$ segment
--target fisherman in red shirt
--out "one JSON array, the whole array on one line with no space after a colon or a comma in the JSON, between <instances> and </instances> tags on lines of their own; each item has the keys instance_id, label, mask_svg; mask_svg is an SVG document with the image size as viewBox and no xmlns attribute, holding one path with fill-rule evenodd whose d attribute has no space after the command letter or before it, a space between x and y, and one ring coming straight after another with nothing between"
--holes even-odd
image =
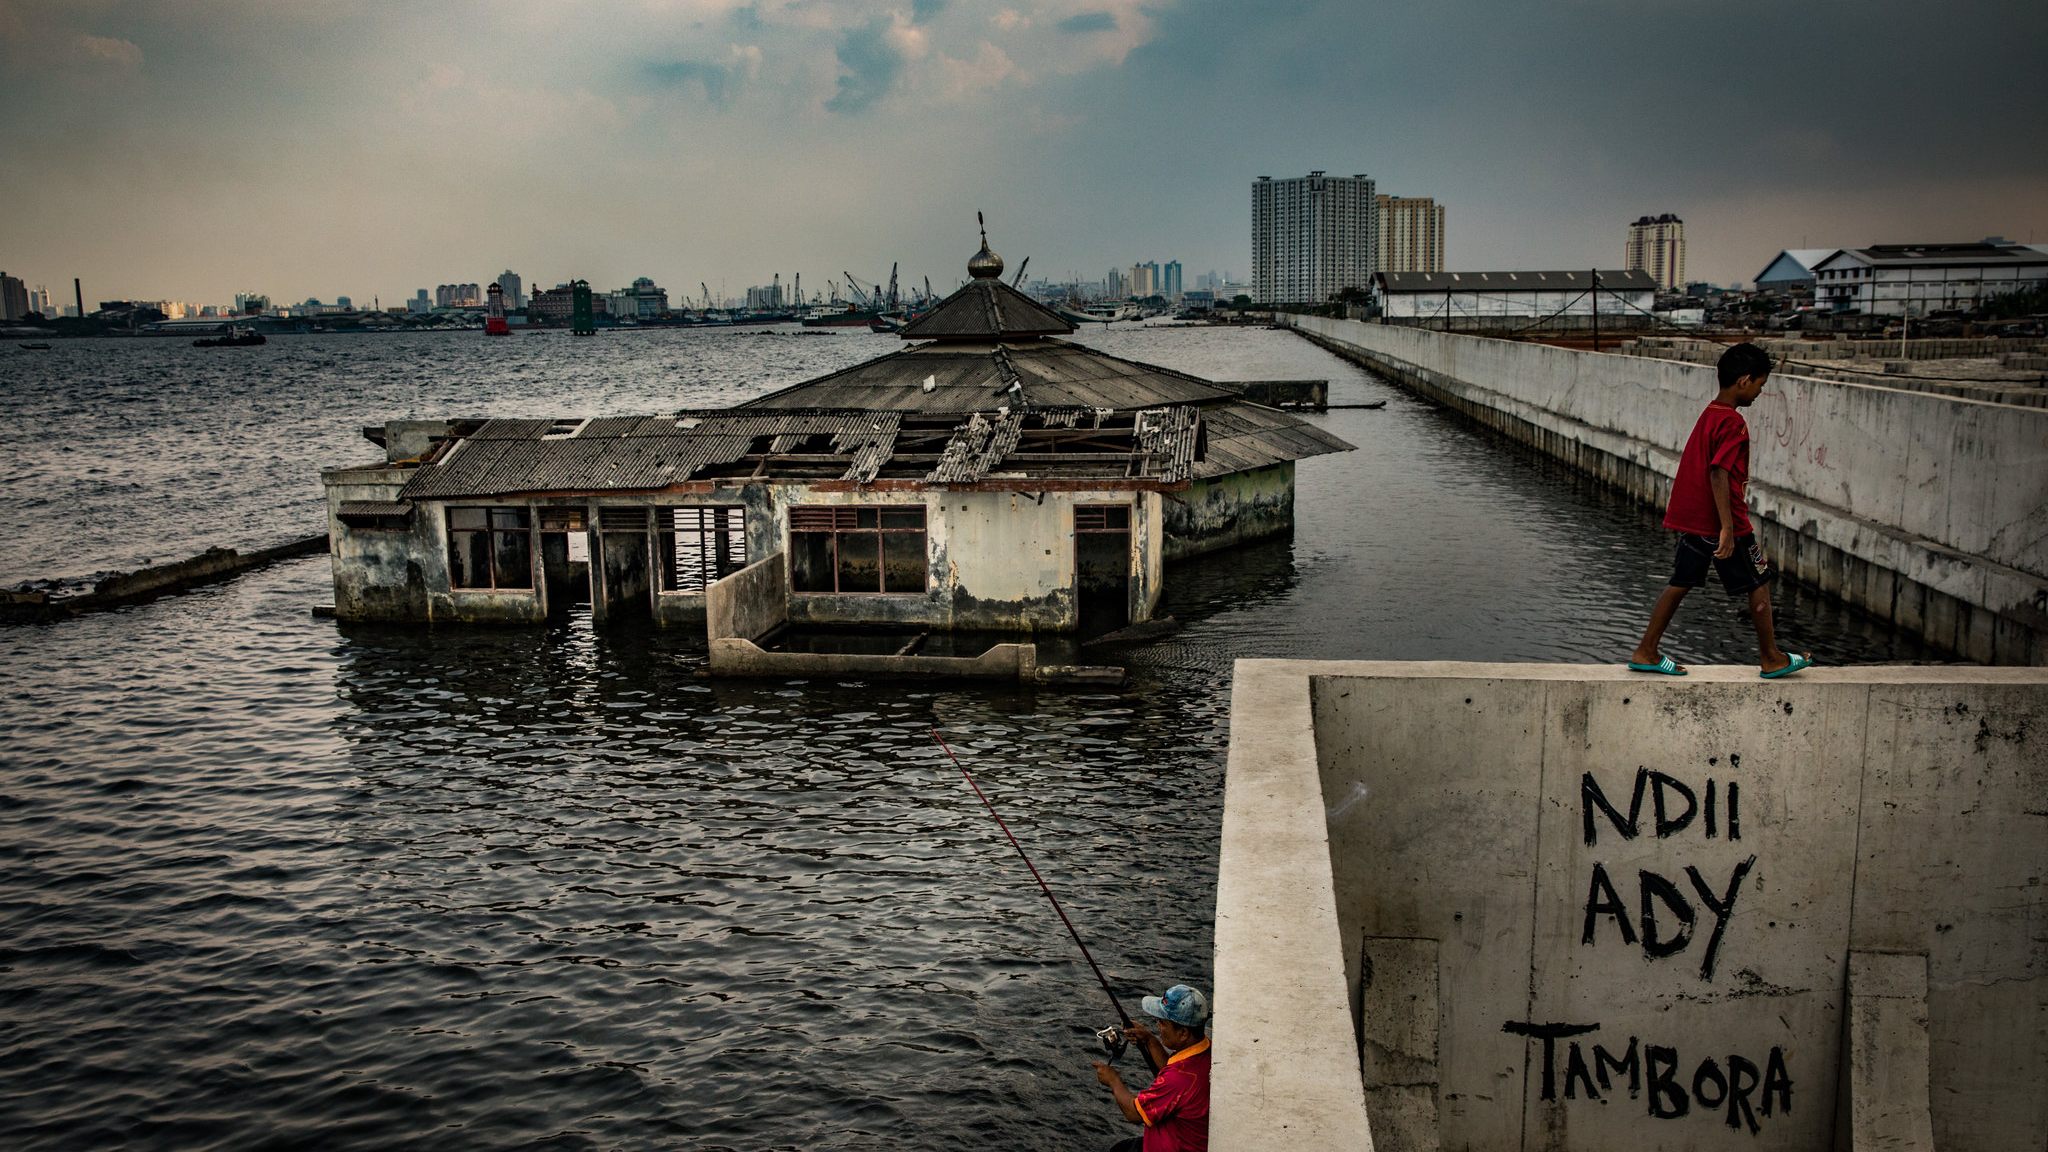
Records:
<instances>
[{"instance_id":1,"label":"fisherman in red shirt","mask_svg":"<svg viewBox=\"0 0 2048 1152\"><path fill-rule=\"evenodd\" d=\"M1119 1141L1110 1152L1207 1152L1208 1138L1210 1043L1204 1033L1209 1014L1206 1000L1199 991L1179 983L1159 997L1147 996L1140 1002L1144 1014L1157 1020L1157 1034L1144 1023L1134 1023L1123 1030L1126 1038L1143 1045L1160 1071L1147 1089L1133 1095L1112 1066L1098 1061L1094 1066L1099 1081L1109 1088L1126 1120L1145 1126L1142 1137Z\"/></svg>"},{"instance_id":2,"label":"fisherman in red shirt","mask_svg":"<svg viewBox=\"0 0 2048 1152\"><path fill-rule=\"evenodd\" d=\"M1746 508L1745 489L1749 474L1749 432L1740 410L1752 404L1762 392L1773 365L1767 352L1747 342L1731 346L1717 362L1719 393L1701 414L1684 448L1672 488L1664 525L1679 534L1673 575L1655 605L1650 621L1627 666L1634 671L1684 676L1687 669L1660 653L1661 638L1689 590L1704 584L1710 564L1729 596L1747 596L1747 611L1759 639L1761 677L1776 678L1795 673L1813 663L1810 654L1787 655L1776 644L1769 588L1778 575L1756 541Z\"/></svg>"}]
</instances>

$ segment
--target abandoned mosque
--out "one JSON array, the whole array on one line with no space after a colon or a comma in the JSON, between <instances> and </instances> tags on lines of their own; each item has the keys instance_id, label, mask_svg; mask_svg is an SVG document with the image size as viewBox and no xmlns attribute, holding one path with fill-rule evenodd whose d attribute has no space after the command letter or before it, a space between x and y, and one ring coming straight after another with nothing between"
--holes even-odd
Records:
<instances>
[{"instance_id":1,"label":"abandoned mosque","mask_svg":"<svg viewBox=\"0 0 2048 1152\"><path fill-rule=\"evenodd\" d=\"M937 632L1098 633L1152 618L1171 562L1291 529L1296 460L1352 447L1287 412L1246 401L1241 388L1119 358L1061 339L1074 325L1000 280L1003 263L983 242L964 286L901 330L902 350L731 407L647 416L393 421L364 431L385 453L382 462L324 470L337 617L346 620L471 624L542 622L586 602L595 623L709 628L716 671L720 640L747 650L774 629L828 626L905 626Z\"/></svg>"}]
</instances>

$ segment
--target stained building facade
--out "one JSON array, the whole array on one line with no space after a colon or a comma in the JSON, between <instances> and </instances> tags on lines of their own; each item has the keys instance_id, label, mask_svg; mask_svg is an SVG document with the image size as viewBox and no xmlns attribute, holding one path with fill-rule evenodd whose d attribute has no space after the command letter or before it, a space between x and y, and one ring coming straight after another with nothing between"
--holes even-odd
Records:
<instances>
[{"instance_id":1,"label":"stained building facade","mask_svg":"<svg viewBox=\"0 0 2048 1152\"><path fill-rule=\"evenodd\" d=\"M1322 303L1344 288L1367 288L1378 258L1379 210L1375 181L1367 175L1331 176L1317 170L1303 177L1277 179L1261 176L1252 185L1253 300L1263 304Z\"/></svg>"}]
</instances>

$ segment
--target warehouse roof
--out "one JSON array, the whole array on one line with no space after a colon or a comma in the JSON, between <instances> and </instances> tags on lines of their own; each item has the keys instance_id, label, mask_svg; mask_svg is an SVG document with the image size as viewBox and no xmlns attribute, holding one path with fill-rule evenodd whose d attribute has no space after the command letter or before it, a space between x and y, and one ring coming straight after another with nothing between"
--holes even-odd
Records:
<instances>
[{"instance_id":1,"label":"warehouse roof","mask_svg":"<svg viewBox=\"0 0 2048 1152\"><path fill-rule=\"evenodd\" d=\"M1374 274L1374 278L1387 293L1441 293L1463 291L1479 291L1493 293L1551 291L1583 292L1592 288L1594 272L1590 270L1568 271L1470 272L1383 272ZM1660 285L1646 270L1598 270L1600 286L1605 291L1655 291Z\"/></svg>"}]
</instances>

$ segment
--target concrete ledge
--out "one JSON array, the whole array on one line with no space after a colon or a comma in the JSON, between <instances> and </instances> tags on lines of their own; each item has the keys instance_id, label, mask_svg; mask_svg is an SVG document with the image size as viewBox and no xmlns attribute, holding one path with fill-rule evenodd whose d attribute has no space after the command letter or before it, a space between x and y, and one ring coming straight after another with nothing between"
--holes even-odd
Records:
<instances>
[{"instance_id":1,"label":"concrete ledge","mask_svg":"<svg viewBox=\"0 0 2048 1152\"><path fill-rule=\"evenodd\" d=\"M1929 1097L1928 979L1926 955L1855 952L1850 955L1848 976L1849 1028L1846 1076L1853 1152L1931 1152L1934 1146Z\"/></svg>"},{"instance_id":2,"label":"concrete ledge","mask_svg":"<svg viewBox=\"0 0 2048 1152\"><path fill-rule=\"evenodd\" d=\"M714 676L788 676L797 677L839 675L982 678L1032 682L1036 677L1036 646L1030 643L999 643L978 657L948 657L790 652L764 650L748 638L722 637L709 641L709 665Z\"/></svg>"}]
</instances>

